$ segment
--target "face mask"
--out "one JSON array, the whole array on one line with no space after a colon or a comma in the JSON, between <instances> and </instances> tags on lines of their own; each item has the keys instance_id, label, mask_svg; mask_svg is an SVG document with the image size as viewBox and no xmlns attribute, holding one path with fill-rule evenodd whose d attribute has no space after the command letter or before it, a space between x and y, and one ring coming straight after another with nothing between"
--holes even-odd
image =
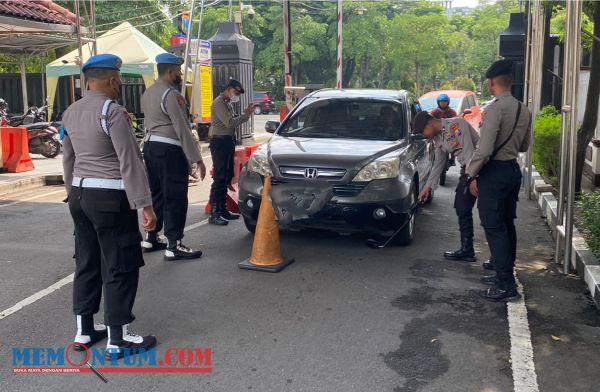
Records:
<instances>
[{"instance_id":1,"label":"face mask","mask_svg":"<svg viewBox=\"0 0 600 392\"><path fill-rule=\"evenodd\" d=\"M240 96L234 94L230 99L231 104L232 103L236 103L240 101Z\"/></svg>"},{"instance_id":2,"label":"face mask","mask_svg":"<svg viewBox=\"0 0 600 392\"><path fill-rule=\"evenodd\" d=\"M175 78L174 82L173 80L174 85L181 85L182 79L182 77L178 75Z\"/></svg>"}]
</instances>

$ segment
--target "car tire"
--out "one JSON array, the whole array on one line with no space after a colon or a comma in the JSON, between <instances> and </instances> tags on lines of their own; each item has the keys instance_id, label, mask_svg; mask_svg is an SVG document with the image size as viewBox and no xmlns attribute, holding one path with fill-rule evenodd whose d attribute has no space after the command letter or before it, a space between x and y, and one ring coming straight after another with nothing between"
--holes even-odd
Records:
<instances>
[{"instance_id":1,"label":"car tire","mask_svg":"<svg viewBox=\"0 0 600 392\"><path fill-rule=\"evenodd\" d=\"M256 230L256 224L251 222L248 218L244 217L243 216L244 224L245 226L250 233L254 234Z\"/></svg>"},{"instance_id":2,"label":"car tire","mask_svg":"<svg viewBox=\"0 0 600 392\"><path fill-rule=\"evenodd\" d=\"M259 106L255 106L254 109L254 114L257 115L261 115L262 113L262 108Z\"/></svg>"},{"instance_id":3,"label":"car tire","mask_svg":"<svg viewBox=\"0 0 600 392\"><path fill-rule=\"evenodd\" d=\"M393 244L401 246L406 246L410 245L414 238L415 217L413 215L412 219L411 219L409 213L404 213L401 224L404 224L410 219L412 220L397 234L393 240ZM416 187L413 183L413 190L411 194L410 203L411 207L417 199Z\"/></svg>"}]
</instances>

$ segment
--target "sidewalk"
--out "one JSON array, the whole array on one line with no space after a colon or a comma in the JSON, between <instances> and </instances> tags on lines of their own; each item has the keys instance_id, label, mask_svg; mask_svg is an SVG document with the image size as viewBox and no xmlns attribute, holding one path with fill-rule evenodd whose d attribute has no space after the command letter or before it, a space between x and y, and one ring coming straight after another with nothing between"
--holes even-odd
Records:
<instances>
[{"instance_id":1,"label":"sidewalk","mask_svg":"<svg viewBox=\"0 0 600 392\"><path fill-rule=\"evenodd\" d=\"M62 164L62 154L53 159L46 158L40 155L35 154L31 154L35 169L31 171L19 173L0 173L0 195L14 192L20 190L52 184L60 183L62 180L63 169ZM257 125L255 123L255 134L251 143L262 143L268 140L271 136L263 130L257 129ZM210 154L207 142L201 143L203 157ZM259 124L264 127L264 123ZM263 117L271 117L269 116L260 116Z\"/></svg>"}]
</instances>

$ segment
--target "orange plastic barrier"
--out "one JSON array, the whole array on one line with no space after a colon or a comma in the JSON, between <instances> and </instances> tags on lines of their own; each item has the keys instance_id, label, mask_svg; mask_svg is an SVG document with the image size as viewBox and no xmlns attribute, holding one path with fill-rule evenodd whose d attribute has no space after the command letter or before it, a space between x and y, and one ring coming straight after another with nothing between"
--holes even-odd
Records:
<instances>
[{"instance_id":1,"label":"orange plastic barrier","mask_svg":"<svg viewBox=\"0 0 600 392\"><path fill-rule=\"evenodd\" d=\"M2 143L2 162L5 169L9 172L14 173L30 171L35 169L33 162L29 154L28 143L28 133L25 128L7 127L1 127L0 131Z\"/></svg>"},{"instance_id":2,"label":"orange plastic barrier","mask_svg":"<svg viewBox=\"0 0 600 392\"><path fill-rule=\"evenodd\" d=\"M280 122L284 122L283 121L287 115L287 106L285 105L281 105L279 113L280 118Z\"/></svg>"},{"instance_id":3,"label":"orange plastic barrier","mask_svg":"<svg viewBox=\"0 0 600 392\"><path fill-rule=\"evenodd\" d=\"M238 187L239 177L243 167L248 161L253 152L261 145L259 144L255 144L250 146L236 147L234 155L234 174L230 184L229 183L226 203L227 209L235 214L240 212L238 204ZM205 207L205 213L210 215L211 209L211 204L209 201ZM214 174L214 169L210 171L213 176Z\"/></svg>"}]
</instances>

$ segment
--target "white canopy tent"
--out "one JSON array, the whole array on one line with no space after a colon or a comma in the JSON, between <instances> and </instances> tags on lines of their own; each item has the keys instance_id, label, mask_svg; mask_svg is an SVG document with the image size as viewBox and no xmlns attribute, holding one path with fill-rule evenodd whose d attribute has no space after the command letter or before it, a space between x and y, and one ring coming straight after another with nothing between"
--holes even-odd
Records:
<instances>
[{"instance_id":1,"label":"white canopy tent","mask_svg":"<svg viewBox=\"0 0 600 392\"><path fill-rule=\"evenodd\" d=\"M166 51L127 22L123 23L98 37L96 41L98 54L107 53L119 56L123 62L121 69L121 74L139 75L143 78L146 88L153 84L157 76L155 56ZM86 62L92 55L92 43L86 43L82 49L82 60L79 59L78 48L47 65L46 70L46 76L48 95L48 108L50 119L58 83L59 76L80 75L79 61Z\"/></svg>"}]
</instances>

